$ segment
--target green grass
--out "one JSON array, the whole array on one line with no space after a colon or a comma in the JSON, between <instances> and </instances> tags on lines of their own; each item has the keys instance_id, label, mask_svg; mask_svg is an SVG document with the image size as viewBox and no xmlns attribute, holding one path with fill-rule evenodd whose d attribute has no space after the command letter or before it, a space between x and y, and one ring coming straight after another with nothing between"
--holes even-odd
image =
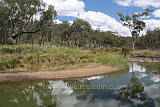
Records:
<instances>
[{"instance_id":1,"label":"green grass","mask_svg":"<svg viewBox=\"0 0 160 107\"><path fill-rule=\"evenodd\" d=\"M91 63L96 63L107 64L113 66L122 66L126 64L126 62L124 58L120 55L119 54L114 52L110 53L102 52L95 52L82 50L73 48L61 47L44 47L25 45L0 45L0 71L12 72L13 71L30 71L49 70L58 70L72 68L87 66Z\"/></svg>"}]
</instances>

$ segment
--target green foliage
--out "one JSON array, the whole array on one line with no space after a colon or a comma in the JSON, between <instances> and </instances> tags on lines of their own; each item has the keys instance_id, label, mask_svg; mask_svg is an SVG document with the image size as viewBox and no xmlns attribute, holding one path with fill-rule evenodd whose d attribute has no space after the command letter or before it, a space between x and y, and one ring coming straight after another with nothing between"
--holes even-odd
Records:
<instances>
[{"instance_id":1,"label":"green foliage","mask_svg":"<svg viewBox=\"0 0 160 107\"><path fill-rule=\"evenodd\" d=\"M122 48L122 53L125 57L130 53L131 49L129 47L125 46L123 47Z\"/></svg>"},{"instance_id":2,"label":"green foliage","mask_svg":"<svg viewBox=\"0 0 160 107\"><path fill-rule=\"evenodd\" d=\"M13 59L6 61L2 63L0 63L1 69L2 71L6 71L8 69L13 69L19 67L21 63L18 59Z\"/></svg>"},{"instance_id":3,"label":"green foliage","mask_svg":"<svg viewBox=\"0 0 160 107\"><path fill-rule=\"evenodd\" d=\"M156 30L151 30L153 31L149 30L148 29L147 34L142 36L138 38L136 42L136 46L140 49L160 49L160 29L154 29Z\"/></svg>"},{"instance_id":4,"label":"green foliage","mask_svg":"<svg viewBox=\"0 0 160 107\"><path fill-rule=\"evenodd\" d=\"M6 44L10 45L14 45L16 43L14 39L12 38L7 38Z\"/></svg>"},{"instance_id":5,"label":"green foliage","mask_svg":"<svg viewBox=\"0 0 160 107\"><path fill-rule=\"evenodd\" d=\"M47 5L44 4L42 0L3 0L2 4L1 2L0 5L0 18L1 16L0 25L1 23L0 29L2 29L2 31L0 34L2 33L5 36L0 37L1 41L2 41L6 40L4 39L10 37L14 39L16 39L22 35L27 34L33 34L38 32L41 31L41 30L49 25L49 24L45 22L50 21L54 18L52 16L56 17L56 12L53 7L54 6L49 6L47 10L44 10L44 7L45 9ZM40 19L36 18L38 14L40 15Z\"/></svg>"},{"instance_id":6,"label":"green foliage","mask_svg":"<svg viewBox=\"0 0 160 107\"><path fill-rule=\"evenodd\" d=\"M70 27L69 23L65 22L60 26L63 27L67 27L69 28L64 28L64 31L61 36L62 44L64 45L69 44L69 42L73 44L74 46L81 47L85 45L87 41L88 37L89 39L90 34L89 34L91 30L91 26L88 22L81 19L76 19Z\"/></svg>"}]
</instances>

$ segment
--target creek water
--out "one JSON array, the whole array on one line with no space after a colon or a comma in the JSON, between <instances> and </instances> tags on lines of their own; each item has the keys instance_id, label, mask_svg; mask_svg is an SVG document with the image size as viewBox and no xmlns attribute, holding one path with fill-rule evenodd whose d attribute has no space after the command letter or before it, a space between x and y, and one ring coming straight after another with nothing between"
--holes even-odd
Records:
<instances>
[{"instance_id":1,"label":"creek water","mask_svg":"<svg viewBox=\"0 0 160 107\"><path fill-rule=\"evenodd\" d=\"M46 81L32 81L28 82L8 83L0 83L0 107L160 107L160 63L129 63L126 69L114 73L103 75L90 77L86 78L74 79L63 80L53 81L52 80Z\"/></svg>"}]
</instances>

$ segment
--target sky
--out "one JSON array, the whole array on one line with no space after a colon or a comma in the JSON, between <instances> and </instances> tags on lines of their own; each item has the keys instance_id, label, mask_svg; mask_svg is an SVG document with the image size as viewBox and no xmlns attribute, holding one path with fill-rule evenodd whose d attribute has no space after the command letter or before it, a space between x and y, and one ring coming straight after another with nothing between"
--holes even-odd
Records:
<instances>
[{"instance_id":1,"label":"sky","mask_svg":"<svg viewBox=\"0 0 160 107\"><path fill-rule=\"evenodd\" d=\"M143 34L145 34L148 29L153 30L159 27L160 27L160 0L42 0L49 5L53 5L58 14L58 18L57 22L60 23L66 20L72 23L76 18L79 18L89 22L92 26L93 30L94 29L98 28L103 31L108 31L119 32L117 33L123 36L131 36L129 29L123 26L122 25L117 14L115 13L120 12L124 14L129 14L143 12L148 8L154 10L154 12L149 15L150 16L146 18L142 21L146 22L146 27L142 33Z\"/></svg>"}]
</instances>

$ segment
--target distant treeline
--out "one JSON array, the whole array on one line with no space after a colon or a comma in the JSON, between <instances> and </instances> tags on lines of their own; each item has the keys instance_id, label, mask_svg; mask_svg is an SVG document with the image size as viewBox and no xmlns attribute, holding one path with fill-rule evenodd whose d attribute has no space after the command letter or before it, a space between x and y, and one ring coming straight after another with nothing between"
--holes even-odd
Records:
<instances>
[{"instance_id":1,"label":"distant treeline","mask_svg":"<svg viewBox=\"0 0 160 107\"><path fill-rule=\"evenodd\" d=\"M136 46L140 49L160 49L160 29L156 29L154 30L148 30L146 34L147 35L144 35L138 38L136 44Z\"/></svg>"},{"instance_id":2,"label":"distant treeline","mask_svg":"<svg viewBox=\"0 0 160 107\"><path fill-rule=\"evenodd\" d=\"M40 0L3 0L0 4L0 44L4 44L6 43L11 44L15 43L26 44L37 44L41 46L44 45L57 45L64 46L79 47L98 48L121 47L125 46L132 47L132 38L130 37L124 37L120 36L115 32L107 31L105 32L98 29L97 30L93 30L88 22L81 19L76 19L72 24L66 21L58 25L55 21L57 15L56 11L53 6L48 6ZM139 49L155 49L160 48L160 30L158 29L152 31L148 31L146 35L139 37L136 43L136 47ZM47 10L43 9L47 7ZM112 25L115 26L117 25Z\"/></svg>"}]
</instances>

